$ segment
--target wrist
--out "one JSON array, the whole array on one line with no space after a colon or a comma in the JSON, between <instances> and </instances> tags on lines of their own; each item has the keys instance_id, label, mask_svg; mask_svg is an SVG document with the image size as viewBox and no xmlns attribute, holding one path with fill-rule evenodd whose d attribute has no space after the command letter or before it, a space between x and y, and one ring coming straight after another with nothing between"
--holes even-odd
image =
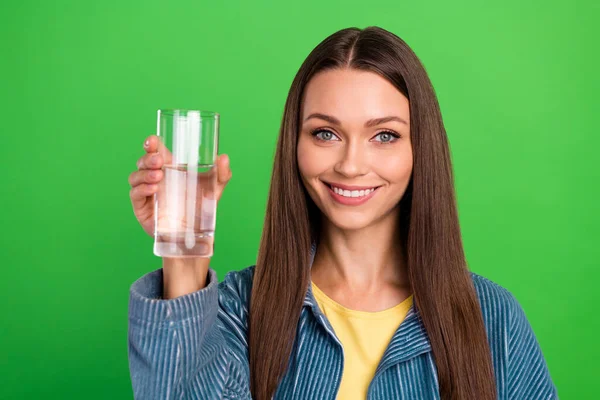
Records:
<instances>
[{"instance_id":1,"label":"wrist","mask_svg":"<svg viewBox=\"0 0 600 400\"><path fill-rule=\"evenodd\" d=\"M164 257L163 260L163 298L170 299L194 292L206 287L208 275L209 263L209 258L196 257L168 258Z\"/></svg>"}]
</instances>

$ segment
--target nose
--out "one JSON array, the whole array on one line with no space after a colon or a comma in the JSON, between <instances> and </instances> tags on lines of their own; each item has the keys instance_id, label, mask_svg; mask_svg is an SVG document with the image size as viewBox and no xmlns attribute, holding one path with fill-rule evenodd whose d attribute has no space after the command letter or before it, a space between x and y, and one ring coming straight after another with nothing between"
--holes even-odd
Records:
<instances>
[{"instance_id":1,"label":"nose","mask_svg":"<svg viewBox=\"0 0 600 400\"><path fill-rule=\"evenodd\" d=\"M343 150L341 153L340 158L336 163L334 167L334 171L348 178L364 175L368 172L367 152L359 143L351 141Z\"/></svg>"}]
</instances>

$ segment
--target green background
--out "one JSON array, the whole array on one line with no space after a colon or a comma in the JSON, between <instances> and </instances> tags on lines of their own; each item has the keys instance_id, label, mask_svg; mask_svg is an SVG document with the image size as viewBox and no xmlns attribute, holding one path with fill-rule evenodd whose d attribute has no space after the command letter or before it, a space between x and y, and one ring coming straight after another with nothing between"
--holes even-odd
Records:
<instances>
[{"instance_id":1,"label":"green background","mask_svg":"<svg viewBox=\"0 0 600 400\"><path fill-rule=\"evenodd\" d=\"M134 170L145 137L154 133L157 108L199 108L222 113L220 152L230 154L233 177L219 206L216 239L218 246L212 264L222 278L226 272L254 264L263 221L275 145L287 91L303 59L326 36L344 27L378 25L404 38L424 62L438 94L452 150L461 223L470 268L509 289L521 303L535 331L562 399L592 399L599 393L598 299L600 218L597 205L599 175L598 160L598 95L598 2L508 0L503 2L327 1L278 2L110 1L5 2L0 6L2 121L1 250L0 399L127 399L132 397L127 357L127 311L129 286L140 276L162 265L152 253L152 240L135 221L129 197L128 175Z\"/></svg>"}]
</instances>

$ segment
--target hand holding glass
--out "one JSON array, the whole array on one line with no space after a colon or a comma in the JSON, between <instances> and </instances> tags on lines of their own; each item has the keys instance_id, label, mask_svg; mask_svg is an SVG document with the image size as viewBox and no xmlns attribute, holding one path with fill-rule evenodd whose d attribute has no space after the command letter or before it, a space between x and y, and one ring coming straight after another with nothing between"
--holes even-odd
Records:
<instances>
[{"instance_id":1,"label":"hand holding glass","mask_svg":"<svg viewBox=\"0 0 600 400\"><path fill-rule=\"evenodd\" d=\"M195 110L174 109L176 110L158 110L157 125L157 135L160 141L158 151L164 161L162 168L164 176L155 195L155 211L154 254L161 257L213 257L217 199L217 178L216 163L218 148L219 122L219 113Z\"/></svg>"}]
</instances>

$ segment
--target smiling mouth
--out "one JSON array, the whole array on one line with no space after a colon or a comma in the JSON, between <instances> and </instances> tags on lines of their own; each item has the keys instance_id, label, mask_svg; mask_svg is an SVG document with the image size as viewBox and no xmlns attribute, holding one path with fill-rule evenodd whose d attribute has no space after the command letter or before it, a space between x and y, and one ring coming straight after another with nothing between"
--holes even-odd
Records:
<instances>
[{"instance_id":1,"label":"smiling mouth","mask_svg":"<svg viewBox=\"0 0 600 400\"><path fill-rule=\"evenodd\" d=\"M324 185L328 187L331 191L340 196L347 198L361 198L366 197L382 186L375 186L370 188L355 190L350 190L339 188L335 186L324 181L321 181Z\"/></svg>"}]
</instances>

